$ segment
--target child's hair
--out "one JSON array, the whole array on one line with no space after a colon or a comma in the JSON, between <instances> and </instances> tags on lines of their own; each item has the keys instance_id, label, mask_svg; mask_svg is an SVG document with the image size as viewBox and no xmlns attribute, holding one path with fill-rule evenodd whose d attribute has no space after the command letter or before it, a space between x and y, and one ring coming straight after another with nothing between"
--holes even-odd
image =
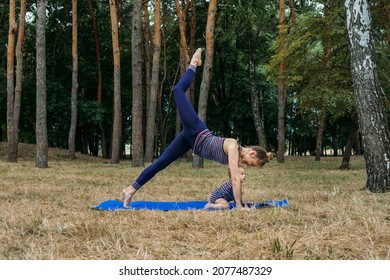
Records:
<instances>
[{"instance_id":1,"label":"child's hair","mask_svg":"<svg viewBox=\"0 0 390 280\"><path fill-rule=\"evenodd\" d=\"M230 180L231 178L231 172L229 167L228 169L228 173ZM243 166L239 165L238 168L241 168L245 170L245 168Z\"/></svg>"},{"instance_id":2,"label":"child's hair","mask_svg":"<svg viewBox=\"0 0 390 280\"><path fill-rule=\"evenodd\" d=\"M259 146L251 146L250 148L255 151L256 151L256 154L257 158L265 163L266 163L273 159L273 154L270 152L266 152L266 150Z\"/></svg>"}]
</instances>

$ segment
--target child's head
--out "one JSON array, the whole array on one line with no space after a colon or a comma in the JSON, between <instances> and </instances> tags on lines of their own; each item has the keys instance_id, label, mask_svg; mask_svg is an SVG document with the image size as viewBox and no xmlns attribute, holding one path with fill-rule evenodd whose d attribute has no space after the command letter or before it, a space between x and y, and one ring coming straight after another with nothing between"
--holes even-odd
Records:
<instances>
[{"instance_id":1,"label":"child's head","mask_svg":"<svg viewBox=\"0 0 390 280\"><path fill-rule=\"evenodd\" d=\"M240 166L239 165L238 170L240 181L240 183L243 183L245 180L245 176L246 176L244 167ZM228 172L229 174L229 178L231 178L231 172L229 168Z\"/></svg>"},{"instance_id":2,"label":"child's head","mask_svg":"<svg viewBox=\"0 0 390 280\"><path fill-rule=\"evenodd\" d=\"M249 149L248 156L244 159L241 161L248 166L262 167L263 166L268 162L273 159L273 154L270 152L266 152L266 150L259 146L250 146Z\"/></svg>"}]
</instances>

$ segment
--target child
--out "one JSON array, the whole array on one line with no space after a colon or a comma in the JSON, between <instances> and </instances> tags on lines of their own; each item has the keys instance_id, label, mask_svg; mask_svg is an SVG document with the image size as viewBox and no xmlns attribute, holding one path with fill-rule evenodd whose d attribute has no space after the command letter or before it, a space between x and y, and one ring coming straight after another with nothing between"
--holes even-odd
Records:
<instances>
[{"instance_id":1,"label":"child","mask_svg":"<svg viewBox=\"0 0 390 280\"><path fill-rule=\"evenodd\" d=\"M206 204L205 209L230 209L230 205L229 203L230 201L234 201L233 188L232 180L230 179L229 181L221 185L215 189L211 195L210 200L208 204ZM239 165L238 169L241 186L245 180L245 169ZM246 206L241 200L240 202L241 206L247 208L247 204ZM229 169L229 176L231 179L231 174Z\"/></svg>"}]
</instances>

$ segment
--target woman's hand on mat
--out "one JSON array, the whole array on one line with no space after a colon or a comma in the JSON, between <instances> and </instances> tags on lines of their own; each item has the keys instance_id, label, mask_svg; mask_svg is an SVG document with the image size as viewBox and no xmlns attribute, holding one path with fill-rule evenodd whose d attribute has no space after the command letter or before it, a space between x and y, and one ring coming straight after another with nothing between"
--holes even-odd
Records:
<instances>
[{"instance_id":1,"label":"woman's hand on mat","mask_svg":"<svg viewBox=\"0 0 390 280\"><path fill-rule=\"evenodd\" d=\"M249 210L251 209L247 206L248 205L244 203L243 202L241 206L238 204L236 204L236 208L234 209L241 211Z\"/></svg>"}]
</instances>

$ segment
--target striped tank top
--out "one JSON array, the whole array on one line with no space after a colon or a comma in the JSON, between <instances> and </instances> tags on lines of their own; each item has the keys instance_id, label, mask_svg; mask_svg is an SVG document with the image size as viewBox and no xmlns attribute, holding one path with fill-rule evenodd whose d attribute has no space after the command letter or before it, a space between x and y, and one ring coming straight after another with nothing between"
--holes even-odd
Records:
<instances>
[{"instance_id":1,"label":"striped tank top","mask_svg":"<svg viewBox=\"0 0 390 280\"><path fill-rule=\"evenodd\" d=\"M228 157L225 153L223 147L224 142L226 138L223 138L212 135L208 128L199 133L195 141L194 146L194 154L195 154L202 158L216 161L227 166L228 162ZM239 153L241 150L243 146L239 145Z\"/></svg>"},{"instance_id":2,"label":"striped tank top","mask_svg":"<svg viewBox=\"0 0 390 280\"><path fill-rule=\"evenodd\" d=\"M211 195L210 200L211 203L215 203L216 200L220 198L222 198L226 200L227 202L234 201L233 189L232 180L229 180L229 181L221 185L217 188L215 190Z\"/></svg>"}]
</instances>

